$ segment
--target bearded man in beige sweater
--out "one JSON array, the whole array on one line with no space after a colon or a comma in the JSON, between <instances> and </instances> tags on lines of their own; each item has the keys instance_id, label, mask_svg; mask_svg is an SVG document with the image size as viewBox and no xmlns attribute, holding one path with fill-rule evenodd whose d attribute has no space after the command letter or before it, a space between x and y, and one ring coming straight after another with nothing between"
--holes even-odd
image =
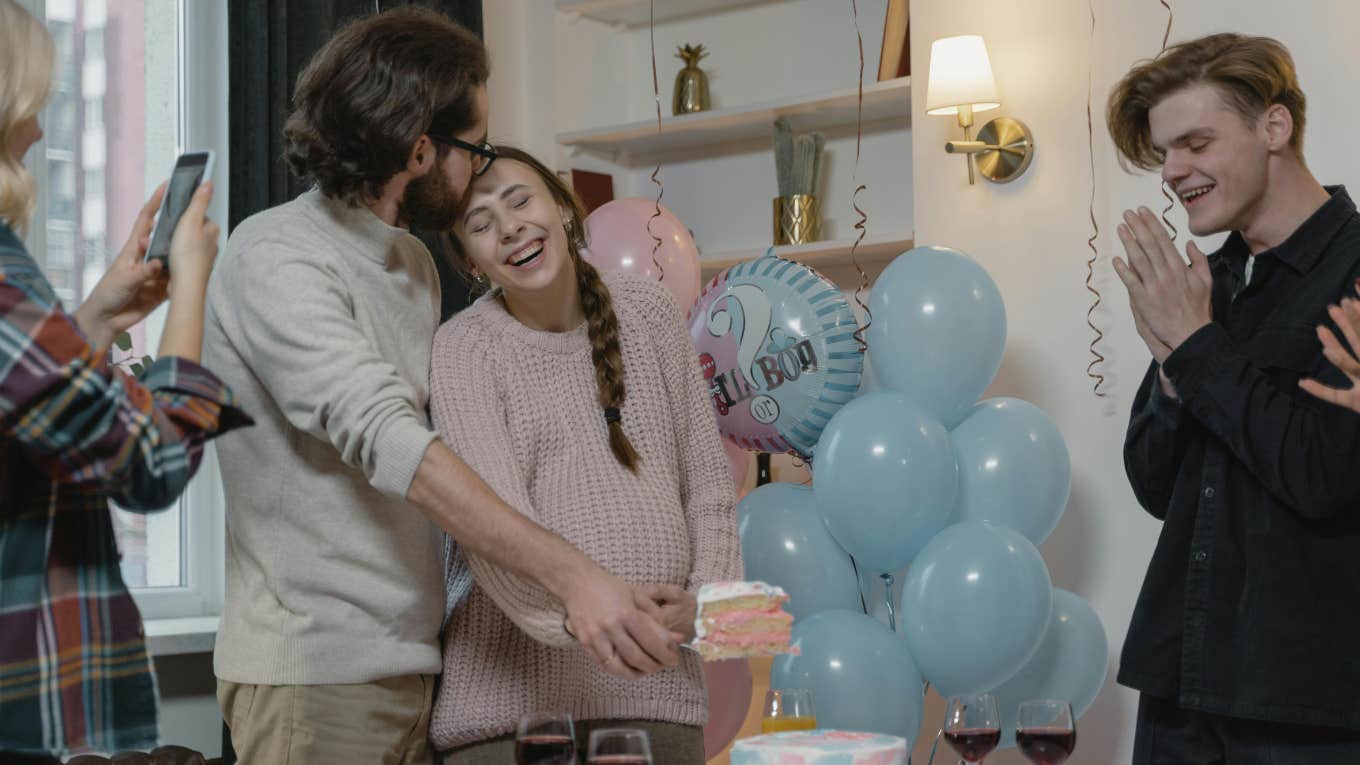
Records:
<instances>
[{"instance_id":1,"label":"bearded man in beige sweater","mask_svg":"<svg viewBox=\"0 0 1360 765\"><path fill-rule=\"evenodd\" d=\"M439 319L440 287L430 253L405 227L446 230L471 179L496 158L487 143L487 54L478 39L440 14L416 5L350 23L319 51L300 76L285 133L286 157L293 171L317 185L297 199L250 217L233 232L208 288L204 360L234 389L257 426L220 441L217 449L227 496L226 598L215 653L218 697L242 762L430 762L427 733L434 675L440 671L439 635L445 604L443 529L469 553L524 576L559 599L579 645L607 672L630 678L677 664L676 635L662 626L655 603L570 545L506 504L431 431L428 415L430 351Z\"/></svg>"}]
</instances>

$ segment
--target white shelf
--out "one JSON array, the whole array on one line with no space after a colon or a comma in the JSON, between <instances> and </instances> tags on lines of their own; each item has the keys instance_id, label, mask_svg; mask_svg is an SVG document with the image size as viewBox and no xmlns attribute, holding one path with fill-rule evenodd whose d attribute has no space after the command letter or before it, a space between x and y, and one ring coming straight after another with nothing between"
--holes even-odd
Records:
<instances>
[{"instance_id":1,"label":"white shelf","mask_svg":"<svg viewBox=\"0 0 1360 765\"><path fill-rule=\"evenodd\" d=\"M709 111L663 119L659 133L655 119L557 134L557 143L579 149L610 153L627 158L635 158L666 151L741 141L756 138L772 138L772 122L779 116L787 117L795 131L802 132L852 124L856 121L858 89L852 88L833 93ZM863 122L902 119L904 127L911 118L910 77L905 77L866 85L863 94Z\"/></svg>"},{"instance_id":2,"label":"white shelf","mask_svg":"<svg viewBox=\"0 0 1360 765\"><path fill-rule=\"evenodd\" d=\"M844 266L851 266L850 252L854 239L846 240L824 241L803 245L780 246L773 249L775 255L819 269ZM898 255L914 246L911 236L883 235L879 236L866 236L855 252L856 261L868 271L869 267L885 265ZM767 248L719 252L700 258L702 279L706 282L722 270L737 264L762 256Z\"/></svg>"},{"instance_id":3,"label":"white shelf","mask_svg":"<svg viewBox=\"0 0 1360 765\"><path fill-rule=\"evenodd\" d=\"M578 15L608 24L634 27L648 24L650 17L650 0L557 0L556 7L561 12ZM773 0L657 0L655 19L657 23L771 2Z\"/></svg>"}]
</instances>

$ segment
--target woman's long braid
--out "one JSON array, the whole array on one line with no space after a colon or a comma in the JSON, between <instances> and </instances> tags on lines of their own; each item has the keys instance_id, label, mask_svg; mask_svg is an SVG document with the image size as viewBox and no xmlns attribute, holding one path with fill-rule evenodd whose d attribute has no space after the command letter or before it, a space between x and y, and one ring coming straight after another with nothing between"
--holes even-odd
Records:
<instances>
[{"instance_id":1,"label":"woman's long braid","mask_svg":"<svg viewBox=\"0 0 1360 765\"><path fill-rule=\"evenodd\" d=\"M574 258L581 303L587 322L593 363L595 368L599 403L603 409L620 410L626 398L623 363L620 347L618 323L608 289L593 266L578 256ZM607 418L610 446L617 461L635 473L640 457L626 435L619 418Z\"/></svg>"}]
</instances>

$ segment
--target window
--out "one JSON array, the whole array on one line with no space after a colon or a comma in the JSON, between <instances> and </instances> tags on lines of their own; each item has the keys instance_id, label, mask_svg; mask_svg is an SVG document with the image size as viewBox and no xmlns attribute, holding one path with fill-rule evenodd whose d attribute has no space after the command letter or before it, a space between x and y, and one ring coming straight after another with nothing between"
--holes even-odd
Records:
<instances>
[{"instance_id":1,"label":"window","mask_svg":"<svg viewBox=\"0 0 1360 765\"><path fill-rule=\"evenodd\" d=\"M42 119L45 137L25 158L43 191L30 233L29 246L69 311L88 295L125 240L144 201L159 182L167 177L180 150L209 148L217 152L216 193L210 214L226 228L226 3L179 0L19 0L46 24L56 43L57 65L51 97ZM122 558L122 575L148 617L211 615L220 609L222 577L222 497L215 456L210 449L197 476L176 506L159 513L141 514L113 510L114 526ZM115 362L155 353L164 323L164 307L132 330L132 349L114 352Z\"/></svg>"}]
</instances>

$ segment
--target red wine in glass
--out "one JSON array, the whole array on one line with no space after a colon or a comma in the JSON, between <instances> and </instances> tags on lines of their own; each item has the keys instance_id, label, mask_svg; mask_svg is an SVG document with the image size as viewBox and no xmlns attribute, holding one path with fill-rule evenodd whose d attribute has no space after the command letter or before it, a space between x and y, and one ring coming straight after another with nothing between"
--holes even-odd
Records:
<instances>
[{"instance_id":1,"label":"red wine in glass","mask_svg":"<svg viewBox=\"0 0 1360 765\"><path fill-rule=\"evenodd\" d=\"M1000 721L995 698L988 693L952 696L948 700L943 734L952 748L970 765L978 765L1000 742Z\"/></svg>"},{"instance_id":2,"label":"red wine in glass","mask_svg":"<svg viewBox=\"0 0 1360 765\"><path fill-rule=\"evenodd\" d=\"M1017 748L1035 765L1060 765L1066 761L1075 749L1076 737L1075 731L1069 728L1051 728L1033 727L1018 730L1016 736Z\"/></svg>"},{"instance_id":3,"label":"red wine in glass","mask_svg":"<svg viewBox=\"0 0 1360 765\"><path fill-rule=\"evenodd\" d=\"M996 748L1000 741L1000 728L958 728L944 732L945 738L954 750L966 761L970 763L979 763Z\"/></svg>"},{"instance_id":4,"label":"red wine in glass","mask_svg":"<svg viewBox=\"0 0 1360 765\"><path fill-rule=\"evenodd\" d=\"M570 765L575 762L575 745L571 737L563 735L545 734L530 734L518 738L516 742L516 765Z\"/></svg>"}]
</instances>

